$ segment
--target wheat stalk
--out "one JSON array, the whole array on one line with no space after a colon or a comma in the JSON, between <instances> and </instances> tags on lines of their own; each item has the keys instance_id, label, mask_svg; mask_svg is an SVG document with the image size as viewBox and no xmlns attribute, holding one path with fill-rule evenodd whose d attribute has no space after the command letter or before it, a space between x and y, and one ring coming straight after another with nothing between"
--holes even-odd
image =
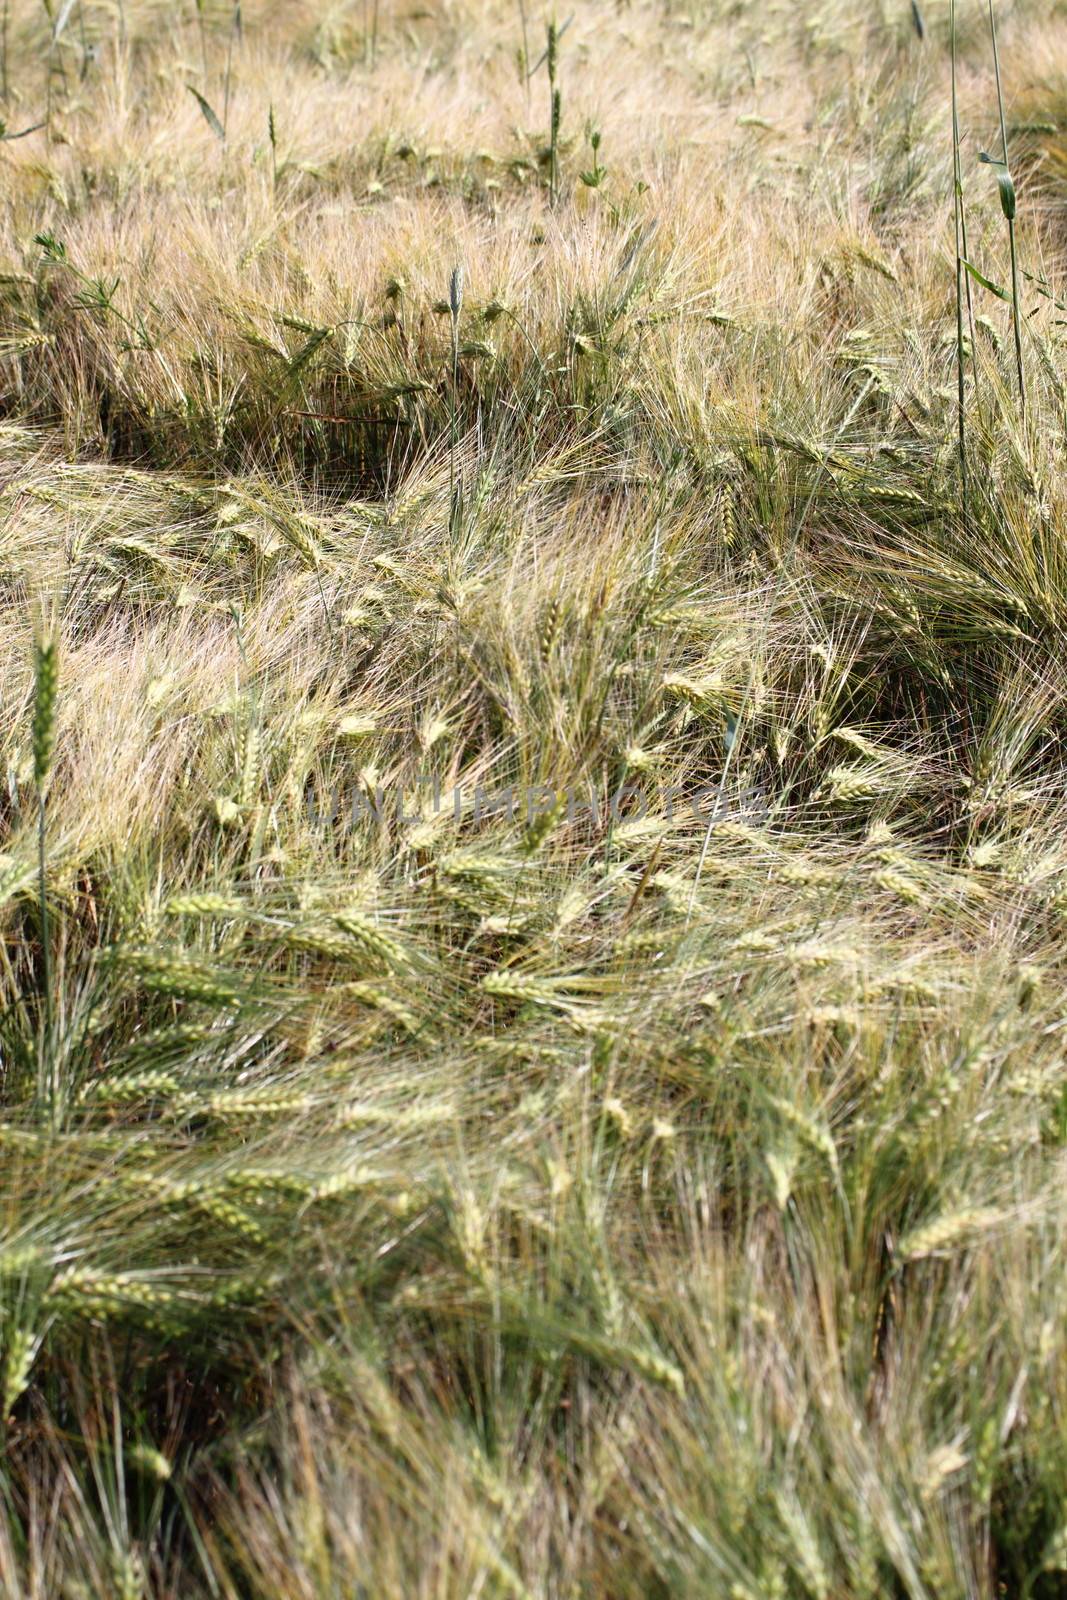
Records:
<instances>
[{"instance_id":1,"label":"wheat stalk","mask_svg":"<svg viewBox=\"0 0 1067 1600\"><path fill-rule=\"evenodd\" d=\"M53 1029L53 1005L47 894L47 857L46 853L47 797L55 746L59 672L59 654L56 639L39 641L35 649L35 694L32 730L33 770L38 802L38 875L43 995L44 999L44 1037L42 1043L42 1067L50 1052Z\"/></svg>"},{"instance_id":2,"label":"wheat stalk","mask_svg":"<svg viewBox=\"0 0 1067 1600\"><path fill-rule=\"evenodd\" d=\"M1008 143L993 0L988 0L988 13L994 64L996 88L1002 147L1002 158L997 176L999 198L1008 229L1012 290L1012 319L1020 403L1020 417L1025 425L1027 406L1027 399L1022 338L1022 327L1015 229L1016 194L1008 163Z\"/></svg>"}]
</instances>

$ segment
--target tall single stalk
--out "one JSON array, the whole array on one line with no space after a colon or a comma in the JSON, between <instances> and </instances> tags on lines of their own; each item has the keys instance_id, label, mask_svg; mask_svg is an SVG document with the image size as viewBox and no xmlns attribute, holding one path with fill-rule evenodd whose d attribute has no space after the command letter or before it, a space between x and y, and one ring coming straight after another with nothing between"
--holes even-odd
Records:
<instances>
[{"instance_id":1,"label":"tall single stalk","mask_svg":"<svg viewBox=\"0 0 1067 1600\"><path fill-rule=\"evenodd\" d=\"M54 749L57 693L58 689L58 647L55 638L41 641L35 648L35 698L32 731L34 778L38 803L38 836L39 906L45 1022L45 1047L52 1039L53 1022L47 889L46 828L47 814L47 791Z\"/></svg>"},{"instance_id":2,"label":"tall single stalk","mask_svg":"<svg viewBox=\"0 0 1067 1600\"><path fill-rule=\"evenodd\" d=\"M550 205L555 206L558 193L558 153L561 116L561 95L557 86L558 34L557 26L554 20L547 23L546 59L550 93L549 195Z\"/></svg>"},{"instance_id":3,"label":"tall single stalk","mask_svg":"<svg viewBox=\"0 0 1067 1600\"><path fill-rule=\"evenodd\" d=\"M968 481L966 451L965 356L963 326L964 262L966 257L964 207L960 150L957 89L956 0L950 0L951 111L953 156L954 235L956 259L956 344L957 366L957 416L958 450L963 514L966 519L968 507Z\"/></svg>"},{"instance_id":4,"label":"tall single stalk","mask_svg":"<svg viewBox=\"0 0 1067 1600\"><path fill-rule=\"evenodd\" d=\"M209 81L208 57L204 8L204 0L195 0L195 7L198 29L201 53L202 70L205 93L210 93Z\"/></svg>"},{"instance_id":5,"label":"tall single stalk","mask_svg":"<svg viewBox=\"0 0 1067 1600\"><path fill-rule=\"evenodd\" d=\"M527 15L526 11L525 0L517 0L520 18L522 37L522 72L528 103L529 99L531 66L529 48Z\"/></svg>"},{"instance_id":6,"label":"tall single stalk","mask_svg":"<svg viewBox=\"0 0 1067 1600\"><path fill-rule=\"evenodd\" d=\"M232 16L230 35L228 43L224 88L224 100L223 125L224 133L228 131L228 115L231 96L232 67L235 42L241 41L242 33L242 17L240 0L235 0Z\"/></svg>"},{"instance_id":7,"label":"tall single stalk","mask_svg":"<svg viewBox=\"0 0 1067 1600\"><path fill-rule=\"evenodd\" d=\"M1016 197L1008 163L1007 135L993 0L988 0L988 8L1002 144L1002 171L998 173L998 184L1002 210L1008 225L1012 288L1012 317L1020 400L1020 414L1025 424L1027 400L1022 342L1019 284L1015 230Z\"/></svg>"},{"instance_id":8,"label":"tall single stalk","mask_svg":"<svg viewBox=\"0 0 1067 1600\"><path fill-rule=\"evenodd\" d=\"M451 331L452 382L451 387L450 450L450 530L454 536L458 523L457 482L456 461L458 437L458 387L459 323L463 297L463 267L458 263L452 270L449 285L449 303Z\"/></svg>"},{"instance_id":9,"label":"tall single stalk","mask_svg":"<svg viewBox=\"0 0 1067 1600\"><path fill-rule=\"evenodd\" d=\"M271 103L268 114L268 133L271 156L272 194L276 196L278 176L277 153L277 140L276 125L273 105Z\"/></svg>"}]
</instances>

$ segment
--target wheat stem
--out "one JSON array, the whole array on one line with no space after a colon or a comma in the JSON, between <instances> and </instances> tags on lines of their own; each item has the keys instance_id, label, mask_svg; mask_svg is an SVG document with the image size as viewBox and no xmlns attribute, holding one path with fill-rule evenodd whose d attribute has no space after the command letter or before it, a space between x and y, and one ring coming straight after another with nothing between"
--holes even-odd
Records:
<instances>
[{"instance_id":1,"label":"wheat stem","mask_svg":"<svg viewBox=\"0 0 1067 1600\"><path fill-rule=\"evenodd\" d=\"M53 638L37 645L35 652L35 699L32 732L34 779L38 801L38 879L46 1049L51 1039L53 1022L47 894L47 865L46 842L47 807L46 795L54 750L58 670L58 646Z\"/></svg>"},{"instance_id":2,"label":"wheat stem","mask_svg":"<svg viewBox=\"0 0 1067 1600\"><path fill-rule=\"evenodd\" d=\"M1012 287L1012 318L1020 401L1020 415L1025 424L1027 400L1022 342L1021 315L1019 296L1019 281L1015 233L1015 199L1008 161L1008 146L994 7L993 0L988 0L988 8L1002 146L1002 156L1005 180L1000 186L1002 207L1008 226Z\"/></svg>"},{"instance_id":3,"label":"wheat stem","mask_svg":"<svg viewBox=\"0 0 1067 1600\"><path fill-rule=\"evenodd\" d=\"M449 461L450 483L450 530L454 536L457 530L459 518L456 462L458 438L458 371L459 349L459 320L462 307L464 274L462 265L458 264L452 270L449 286L449 303L451 338L451 404Z\"/></svg>"},{"instance_id":4,"label":"wheat stem","mask_svg":"<svg viewBox=\"0 0 1067 1600\"><path fill-rule=\"evenodd\" d=\"M549 195L550 206L555 207L558 195L558 151L561 114L561 96L557 86L558 30L554 20L547 24L546 59L550 93Z\"/></svg>"},{"instance_id":5,"label":"wheat stem","mask_svg":"<svg viewBox=\"0 0 1067 1600\"><path fill-rule=\"evenodd\" d=\"M956 316L957 412L958 454L963 515L966 520L968 512L968 483L966 445L965 355L963 329L964 260L966 255L964 236L965 221L960 152L960 138L958 114L956 0L950 0L951 110L953 157L954 237L956 258L956 287L955 294Z\"/></svg>"}]
</instances>

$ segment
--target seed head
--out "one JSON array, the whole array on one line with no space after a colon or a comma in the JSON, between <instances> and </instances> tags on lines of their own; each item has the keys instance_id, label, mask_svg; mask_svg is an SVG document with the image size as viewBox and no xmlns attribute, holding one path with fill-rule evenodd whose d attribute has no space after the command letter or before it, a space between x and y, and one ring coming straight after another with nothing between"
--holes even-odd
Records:
<instances>
[{"instance_id":1,"label":"seed head","mask_svg":"<svg viewBox=\"0 0 1067 1600\"><path fill-rule=\"evenodd\" d=\"M3 1365L3 1392L0 1398L0 1416L6 1417L26 1389L39 1346L40 1340L30 1329L16 1328L10 1333Z\"/></svg>"},{"instance_id":2,"label":"seed head","mask_svg":"<svg viewBox=\"0 0 1067 1600\"><path fill-rule=\"evenodd\" d=\"M35 649L35 699L32 732L35 783L38 788L43 788L50 772L55 743L56 707L58 688L58 646L54 638L37 645Z\"/></svg>"}]
</instances>

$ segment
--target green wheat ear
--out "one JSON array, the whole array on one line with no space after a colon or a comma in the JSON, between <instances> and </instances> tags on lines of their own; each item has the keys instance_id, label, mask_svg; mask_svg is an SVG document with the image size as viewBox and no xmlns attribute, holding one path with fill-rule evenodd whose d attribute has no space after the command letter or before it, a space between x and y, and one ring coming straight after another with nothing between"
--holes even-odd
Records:
<instances>
[{"instance_id":1,"label":"green wheat ear","mask_svg":"<svg viewBox=\"0 0 1067 1600\"><path fill-rule=\"evenodd\" d=\"M58 643L53 639L38 644L35 648L35 699L32 729L32 743L34 766L34 780L38 790L44 790L50 773L54 752L59 669Z\"/></svg>"}]
</instances>

